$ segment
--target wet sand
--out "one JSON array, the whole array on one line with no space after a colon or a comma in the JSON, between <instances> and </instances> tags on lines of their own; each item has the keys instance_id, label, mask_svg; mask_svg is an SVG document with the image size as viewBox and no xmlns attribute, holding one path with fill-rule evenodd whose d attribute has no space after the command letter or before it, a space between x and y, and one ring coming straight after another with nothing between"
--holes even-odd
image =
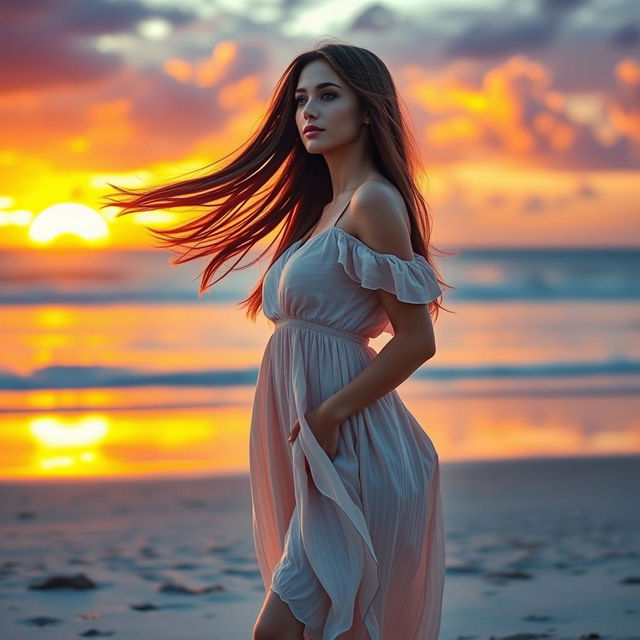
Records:
<instances>
[{"instance_id":1,"label":"wet sand","mask_svg":"<svg viewBox=\"0 0 640 640\"><path fill-rule=\"evenodd\" d=\"M251 535L251 508L248 475L191 479L91 481L68 483L0 483L0 522L2 529L0 556L0 637L12 640L37 637L59 640L75 637L108 637L132 639L248 640L264 596ZM441 463L447 534L447 568L441 640L508 638L640 638L640 519L637 500L640 489L640 456L611 458L518 460L469 463Z\"/></svg>"}]
</instances>

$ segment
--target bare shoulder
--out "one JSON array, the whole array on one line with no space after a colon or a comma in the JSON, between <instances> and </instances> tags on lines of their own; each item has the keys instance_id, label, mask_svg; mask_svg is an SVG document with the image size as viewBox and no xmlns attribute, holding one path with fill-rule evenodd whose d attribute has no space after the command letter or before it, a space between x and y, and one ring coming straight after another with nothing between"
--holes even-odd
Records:
<instances>
[{"instance_id":1,"label":"bare shoulder","mask_svg":"<svg viewBox=\"0 0 640 640\"><path fill-rule=\"evenodd\" d=\"M353 212L359 211L358 218L373 218L373 222L386 220L390 222L403 223L408 232L410 228L409 218L405 201L399 189L384 177L368 179L353 194Z\"/></svg>"},{"instance_id":2,"label":"bare shoulder","mask_svg":"<svg viewBox=\"0 0 640 640\"><path fill-rule=\"evenodd\" d=\"M400 190L387 180L375 178L366 181L357 189L352 198L350 216L355 234L360 240L376 251L383 253L392 253L404 259L413 259L413 251L410 239L410 224L406 204Z\"/></svg>"}]
</instances>

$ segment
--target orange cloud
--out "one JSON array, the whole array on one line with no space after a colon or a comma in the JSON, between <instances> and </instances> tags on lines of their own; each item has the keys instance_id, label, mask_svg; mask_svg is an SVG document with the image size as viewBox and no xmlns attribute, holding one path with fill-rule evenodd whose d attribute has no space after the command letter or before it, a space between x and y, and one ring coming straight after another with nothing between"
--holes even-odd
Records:
<instances>
[{"instance_id":1,"label":"orange cloud","mask_svg":"<svg viewBox=\"0 0 640 640\"><path fill-rule=\"evenodd\" d=\"M604 121L574 120L567 95L553 87L552 72L546 65L521 55L515 55L484 73L476 84L464 77L470 68L459 61L434 78L414 64L403 69L406 82L403 93L424 110L417 115L424 120L424 141L427 156L432 163L457 161L482 154L485 158L516 159L521 163L547 167L585 169L630 167L634 161L633 144L640 134L638 113L640 102L636 96L637 78L640 74L636 64L628 60L619 66L617 74L623 85L622 96L610 106L610 127L615 126L620 135L612 140ZM604 109L600 117L608 117Z\"/></svg>"},{"instance_id":2,"label":"orange cloud","mask_svg":"<svg viewBox=\"0 0 640 640\"><path fill-rule=\"evenodd\" d=\"M630 137L638 144L640 144L640 64L634 59L628 58L618 62L615 68L615 75L618 82L618 95L609 100L609 111L612 121L619 132ZM640 160L640 152L635 157Z\"/></svg>"},{"instance_id":3,"label":"orange cloud","mask_svg":"<svg viewBox=\"0 0 640 640\"><path fill-rule=\"evenodd\" d=\"M233 41L224 41L219 43L213 48L210 56L192 63L176 58L171 58L164 63L164 71L173 78L183 83L192 83L200 87L212 87L221 82L229 70L230 65L238 56L238 47Z\"/></svg>"}]
</instances>

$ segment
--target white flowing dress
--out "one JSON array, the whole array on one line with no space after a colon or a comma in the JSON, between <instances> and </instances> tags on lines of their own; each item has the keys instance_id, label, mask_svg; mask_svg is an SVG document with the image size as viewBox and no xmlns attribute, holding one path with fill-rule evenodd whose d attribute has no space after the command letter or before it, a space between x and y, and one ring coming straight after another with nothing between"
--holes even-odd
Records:
<instances>
[{"instance_id":1,"label":"white flowing dress","mask_svg":"<svg viewBox=\"0 0 640 640\"><path fill-rule=\"evenodd\" d=\"M304 416L358 375L377 354L367 341L385 332L394 332L376 289L393 293L402 302L425 304L442 293L430 264L418 253L409 261L390 254L377 252L335 224L305 240L295 241L270 268L263 282L263 312L276 326L265 347L258 375L250 430L250 473L254 543L264 586L275 591L304 626L304 640L437 640L439 634L445 570L445 542L438 455L430 438L394 390L344 420L340 427L337 453L333 462L315 438ZM286 441L297 420L301 427L294 443Z\"/></svg>"}]
</instances>

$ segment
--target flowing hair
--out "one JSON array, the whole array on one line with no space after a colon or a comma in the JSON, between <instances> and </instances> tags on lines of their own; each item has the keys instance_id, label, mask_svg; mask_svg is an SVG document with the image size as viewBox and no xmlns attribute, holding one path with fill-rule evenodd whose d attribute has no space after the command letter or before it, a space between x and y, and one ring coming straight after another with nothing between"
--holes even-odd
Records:
<instances>
[{"instance_id":1,"label":"flowing hair","mask_svg":"<svg viewBox=\"0 0 640 640\"><path fill-rule=\"evenodd\" d=\"M296 56L277 82L269 107L256 132L239 149L239 155L225 165L202 176L182 179L163 186L141 189L130 189L107 183L118 192L107 194L105 207L119 207L116 218L129 213L161 209L206 207L207 213L169 229L147 228L159 241L158 247L181 247L182 253L170 263L177 264L205 256L211 259L201 274L199 296L230 272L261 238L276 230L280 240L269 266L294 242L304 237L317 223L323 210L333 196L330 175L324 156L307 152L297 129L295 92L302 69L313 60L322 60L329 64L352 90L369 116L370 147L375 168L400 191L406 204L411 224L411 242L414 252L422 255L433 268L439 283L446 287L429 255L431 228L429 208L414 181L419 162L414 140L408 133L407 120L400 106L395 84L386 66L379 57L367 49L347 44L328 43ZM266 271L249 296L237 304L249 307L245 315L254 321L262 306L262 286ZM211 283L212 275L228 260L241 255L225 273ZM437 299L429 303L429 311L437 318L439 308L444 308ZM237 269L247 268L262 258L273 243L275 238L255 260ZM214 166L215 162L195 171L202 171Z\"/></svg>"}]
</instances>

